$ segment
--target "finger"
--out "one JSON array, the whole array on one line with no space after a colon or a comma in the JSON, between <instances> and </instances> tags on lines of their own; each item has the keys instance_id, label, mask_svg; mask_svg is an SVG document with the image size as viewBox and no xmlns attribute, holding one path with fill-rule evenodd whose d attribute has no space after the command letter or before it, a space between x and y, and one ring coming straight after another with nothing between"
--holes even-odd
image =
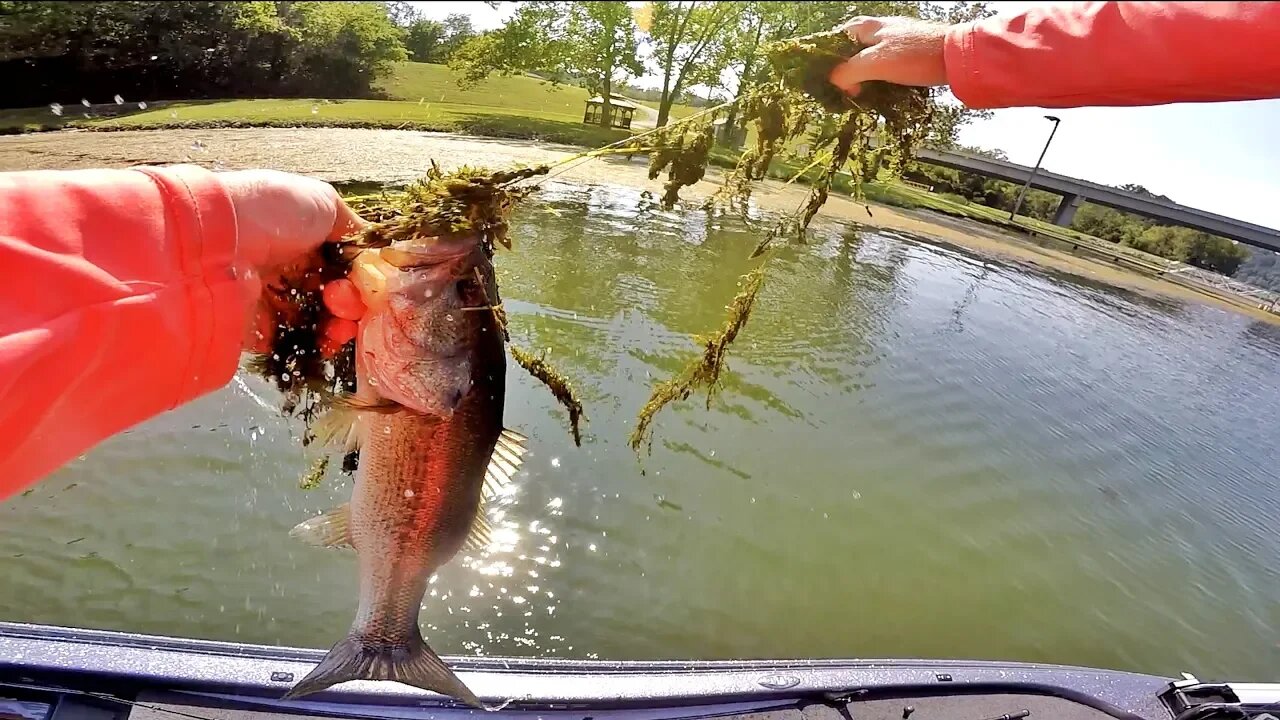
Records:
<instances>
[{"instance_id":1,"label":"finger","mask_svg":"<svg viewBox=\"0 0 1280 720\"><path fill-rule=\"evenodd\" d=\"M319 348L323 357L330 358L337 354L347 342L351 341L355 337L358 327L357 323L343 318L333 317L324 321L319 342Z\"/></svg>"},{"instance_id":2,"label":"finger","mask_svg":"<svg viewBox=\"0 0 1280 720\"><path fill-rule=\"evenodd\" d=\"M874 45L877 41L875 35L883 26L883 22L878 18L862 16L852 18L840 29L851 39L860 44L865 46Z\"/></svg>"},{"instance_id":3,"label":"finger","mask_svg":"<svg viewBox=\"0 0 1280 720\"><path fill-rule=\"evenodd\" d=\"M867 80L875 79L874 74L877 56L873 48L869 48L833 68L829 76L829 81L838 88L851 96L856 96L860 91L860 83Z\"/></svg>"},{"instance_id":4,"label":"finger","mask_svg":"<svg viewBox=\"0 0 1280 720\"><path fill-rule=\"evenodd\" d=\"M361 218L339 197L337 203L337 210L334 225L326 239L334 241L341 240L363 229L368 223Z\"/></svg>"},{"instance_id":5,"label":"finger","mask_svg":"<svg viewBox=\"0 0 1280 720\"><path fill-rule=\"evenodd\" d=\"M339 279L327 283L322 292L323 301L330 312L336 317L351 321L358 321L365 313L366 307L355 284L351 281L346 279Z\"/></svg>"}]
</instances>

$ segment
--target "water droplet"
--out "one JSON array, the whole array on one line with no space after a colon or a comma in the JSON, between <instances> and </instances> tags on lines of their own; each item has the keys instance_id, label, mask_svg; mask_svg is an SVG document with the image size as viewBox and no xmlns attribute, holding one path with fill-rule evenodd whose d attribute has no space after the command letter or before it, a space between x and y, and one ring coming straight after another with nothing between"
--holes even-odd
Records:
<instances>
[{"instance_id":1,"label":"water droplet","mask_svg":"<svg viewBox=\"0 0 1280 720\"><path fill-rule=\"evenodd\" d=\"M124 101L121 95L116 94L113 99L117 105L123 105Z\"/></svg>"},{"instance_id":2,"label":"water droplet","mask_svg":"<svg viewBox=\"0 0 1280 720\"><path fill-rule=\"evenodd\" d=\"M561 464L561 460L557 457L553 457L550 462L553 468L559 468Z\"/></svg>"},{"instance_id":3,"label":"water droplet","mask_svg":"<svg viewBox=\"0 0 1280 720\"><path fill-rule=\"evenodd\" d=\"M590 543L588 547L589 551L593 552L597 552L597 547L594 543Z\"/></svg>"},{"instance_id":4,"label":"water droplet","mask_svg":"<svg viewBox=\"0 0 1280 720\"><path fill-rule=\"evenodd\" d=\"M403 493L405 498L412 498L415 494L413 490L406 488Z\"/></svg>"},{"instance_id":5,"label":"water droplet","mask_svg":"<svg viewBox=\"0 0 1280 720\"><path fill-rule=\"evenodd\" d=\"M313 105L311 109L311 113L314 114L318 114L319 110L319 106L317 105Z\"/></svg>"},{"instance_id":6,"label":"water droplet","mask_svg":"<svg viewBox=\"0 0 1280 720\"><path fill-rule=\"evenodd\" d=\"M547 507L555 509L561 508L563 504L562 498L556 497L551 500L547 503Z\"/></svg>"},{"instance_id":7,"label":"water droplet","mask_svg":"<svg viewBox=\"0 0 1280 720\"><path fill-rule=\"evenodd\" d=\"M82 98L81 103L84 107L90 107L91 105L90 101L84 98Z\"/></svg>"},{"instance_id":8,"label":"water droplet","mask_svg":"<svg viewBox=\"0 0 1280 720\"><path fill-rule=\"evenodd\" d=\"M63 106L58 103L53 103L49 106L52 113L57 116L61 116L63 113Z\"/></svg>"},{"instance_id":9,"label":"water droplet","mask_svg":"<svg viewBox=\"0 0 1280 720\"><path fill-rule=\"evenodd\" d=\"M151 55L149 59L153 61L157 60L158 59L158 55Z\"/></svg>"},{"instance_id":10,"label":"water droplet","mask_svg":"<svg viewBox=\"0 0 1280 720\"><path fill-rule=\"evenodd\" d=\"M147 109L148 105L145 101L142 101L137 104L138 108L142 110L143 110Z\"/></svg>"}]
</instances>

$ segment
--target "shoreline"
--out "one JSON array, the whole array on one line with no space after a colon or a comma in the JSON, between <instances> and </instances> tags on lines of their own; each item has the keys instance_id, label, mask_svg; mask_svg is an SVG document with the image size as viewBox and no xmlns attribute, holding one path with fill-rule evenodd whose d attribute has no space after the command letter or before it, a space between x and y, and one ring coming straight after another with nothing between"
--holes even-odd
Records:
<instances>
[{"instance_id":1,"label":"shoreline","mask_svg":"<svg viewBox=\"0 0 1280 720\"><path fill-rule=\"evenodd\" d=\"M407 183L421 176L432 158L444 166L556 163L582 152L580 147L546 142L419 131L339 128L236 128L232 129L191 129L42 132L0 137L0 171L57 168L122 167L139 164L192 163L216 169L265 167L310 175L335 183ZM997 260L1061 272L1143 294L1219 307L1280 325L1280 316L1244 303L1053 246L1060 241L1017 234L975 221L871 202L864 204L833 193L818 217L909 234L921 240L948 244ZM646 160L610 156L587 161L556 175L561 181L620 186L662 193L663 179L648 180ZM765 180L758 183L751 197L762 210L791 212L807 197L808 186ZM681 191L684 201L697 204L717 190L727 170L711 165L702 181Z\"/></svg>"}]
</instances>

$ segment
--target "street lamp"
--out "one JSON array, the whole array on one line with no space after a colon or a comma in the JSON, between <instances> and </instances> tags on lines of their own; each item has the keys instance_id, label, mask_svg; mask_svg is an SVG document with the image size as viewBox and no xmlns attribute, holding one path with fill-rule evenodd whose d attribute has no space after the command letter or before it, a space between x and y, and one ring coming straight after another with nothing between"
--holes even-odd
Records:
<instances>
[{"instance_id":1,"label":"street lamp","mask_svg":"<svg viewBox=\"0 0 1280 720\"><path fill-rule=\"evenodd\" d=\"M1015 202L1015 204L1009 216L1009 220L1013 221L1022 203L1025 194L1031 183L1035 177L1042 161L1052 140L1060 122L1060 117L1045 115L1045 119L1052 121L1054 123L1053 128L1039 157L1036 164L1026 182L1020 190Z\"/></svg>"}]
</instances>

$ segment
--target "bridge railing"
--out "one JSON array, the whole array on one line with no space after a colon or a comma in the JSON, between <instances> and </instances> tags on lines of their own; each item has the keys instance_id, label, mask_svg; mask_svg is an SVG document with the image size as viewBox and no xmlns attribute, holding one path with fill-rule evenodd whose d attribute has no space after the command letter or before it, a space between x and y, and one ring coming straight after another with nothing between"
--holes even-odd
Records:
<instances>
[{"instance_id":1,"label":"bridge railing","mask_svg":"<svg viewBox=\"0 0 1280 720\"><path fill-rule=\"evenodd\" d=\"M1170 270L1170 274L1176 274L1220 291L1224 291L1245 297L1256 303L1259 308L1274 312L1280 309L1280 294L1210 271L1181 263L1170 263L1176 266Z\"/></svg>"}]
</instances>

